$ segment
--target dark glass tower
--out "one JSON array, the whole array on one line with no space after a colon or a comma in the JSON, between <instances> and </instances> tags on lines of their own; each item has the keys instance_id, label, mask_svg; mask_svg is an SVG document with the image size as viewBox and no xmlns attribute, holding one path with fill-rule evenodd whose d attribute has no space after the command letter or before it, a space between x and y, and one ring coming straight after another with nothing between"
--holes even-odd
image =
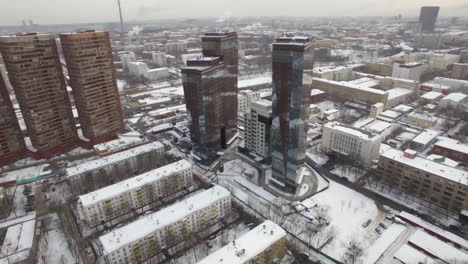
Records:
<instances>
[{"instance_id":1,"label":"dark glass tower","mask_svg":"<svg viewBox=\"0 0 468 264\"><path fill-rule=\"evenodd\" d=\"M421 8L421 9L419 21L421 25L421 32L434 32L437 19L440 7L436 6L425 6Z\"/></svg>"}]
</instances>

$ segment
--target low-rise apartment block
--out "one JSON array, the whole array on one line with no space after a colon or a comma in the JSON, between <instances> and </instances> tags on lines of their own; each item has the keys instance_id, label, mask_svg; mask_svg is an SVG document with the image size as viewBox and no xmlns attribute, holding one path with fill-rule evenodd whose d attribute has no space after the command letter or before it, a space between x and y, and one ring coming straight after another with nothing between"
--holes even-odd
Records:
<instances>
[{"instance_id":1,"label":"low-rise apartment block","mask_svg":"<svg viewBox=\"0 0 468 264\"><path fill-rule=\"evenodd\" d=\"M243 264L247 263L264 264L278 263L284 256L286 252L286 232L279 226L270 220L269 219L239 238L220 249L198 262L198 264Z\"/></svg>"},{"instance_id":2,"label":"low-rise apartment block","mask_svg":"<svg viewBox=\"0 0 468 264\"><path fill-rule=\"evenodd\" d=\"M131 263L140 263L158 254L163 249L167 249L186 239L191 234L200 231L217 222L231 211L231 196L229 191L220 186L215 186L210 189L197 194L171 206L165 208L155 213L141 217L141 218L129 224L114 230L104 235L99 238L105 262L110 264Z\"/></svg>"},{"instance_id":3,"label":"low-rise apartment block","mask_svg":"<svg viewBox=\"0 0 468 264\"><path fill-rule=\"evenodd\" d=\"M468 173L464 171L438 163L434 161L418 157L416 151L412 150L407 150L404 152L400 150L391 148L380 155L377 172L374 174L377 180L389 186L427 201L444 209L457 212L468 209Z\"/></svg>"},{"instance_id":4,"label":"low-rise apartment block","mask_svg":"<svg viewBox=\"0 0 468 264\"><path fill-rule=\"evenodd\" d=\"M323 130L322 143L321 147L323 151L330 151L355 161L366 167L371 166L373 161L377 159L379 155L379 151L382 140L382 136L361 129L344 125L337 122L329 122L323 126Z\"/></svg>"},{"instance_id":5,"label":"low-rise apartment block","mask_svg":"<svg viewBox=\"0 0 468 264\"><path fill-rule=\"evenodd\" d=\"M137 175L141 173L161 166L158 161L162 156L164 149L164 145L159 142L153 142L120 152L101 158L83 163L79 165L65 169L65 173L70 183L73 194L85 193L110 184L116 181L126 178L130 175Z\"/></svg>"},{"instance_id":6,"label":"low-rise apartment block","mask_svg":"<svg viewBox=\"0 0 468 264\"><path fill-rule=\"evenodd\" d=\"M84 220L90 225L96 225L107 221L129 212L133 209L142 207L156 201L161 198L174 194L194 184L193 183L192 166L187 160L182 160L123 181L86 194L79 197L78 204L78 210L80 218Z\"/></svg>"}]
</instances>

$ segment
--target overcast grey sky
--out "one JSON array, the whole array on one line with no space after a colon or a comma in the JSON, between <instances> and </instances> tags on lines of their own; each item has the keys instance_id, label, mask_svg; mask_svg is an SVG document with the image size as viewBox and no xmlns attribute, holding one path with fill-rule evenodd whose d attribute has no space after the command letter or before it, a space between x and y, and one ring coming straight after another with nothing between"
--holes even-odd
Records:
<instances>
[{"instance_id":1,"label":"overcast grey sky","mask_svg":"<svg viewBox=\"0 0 468 264\"><path fill-rule=\"evenodd\" d=\"M466 16L468 12L468 0L121 0L125 20L143 20L165 18L219 17L228 15L237 16L342 16L395 15L400 13L406 16L418 16L419 7L425 5L441 5L441 16ZM19 25L22 19L30 19L39 24L61 24L118 21L117 0L0 0L0 25Z\"/></svg>"}]
</instances>

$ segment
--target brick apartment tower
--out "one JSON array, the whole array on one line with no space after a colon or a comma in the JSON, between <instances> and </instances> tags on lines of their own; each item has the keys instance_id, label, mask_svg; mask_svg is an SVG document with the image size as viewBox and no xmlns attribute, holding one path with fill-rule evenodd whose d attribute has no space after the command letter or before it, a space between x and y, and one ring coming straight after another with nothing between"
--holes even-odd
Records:
<instances>
[{"instance_id":1,"label":"brick apartment tower","mask_svg":"<svg viewBox=\"0 0 468 264\"><path fill-rule=\"evenodd\" d=\"M89 147L116 138L118 133L124 132L124 126L122 110L114 69L111 44L108 32L97 32L92 30L84 32L60 35L61 42L70 78L71 85L80 122L84 137L84 146Z\"/></svg>"},{"instance_id":2,"label":"brick apartment tower","mask_svg":"<svg viewBox=\"0 0 468 264\"><path fill-rule=\"evenodd\" d=\"M223 62L226 70L226 74L224 83L220 92L223 101L222 106L223 119L224 127L221 134L224 149L228 145L224 142L228 142L237 132L237 120L238 98L238 37L236 32L216 32L214 33L206 33L202 38L202 43L203 55L207 57L220 57L220 61Z\"/></svg>"},{"instance_id":3,"label":"brick apartment tower","mask_svg":"<svg viewBox=\"0 0 468 264\"><path fill-rule=\"evenodd\" d=\"M27 150L16 115L11 101L9 97L6 85L3 78L0 73L0 167L16 161L23 158L27 155Z\"/></svg>"},{"instance_id":4,"label":"brick apartment tower","mask_svg":"<svg viewBox=\"0 0 468 264\"><path fill-rule=\"evenodd\" d=\"M0 47L7 70L23 116L32 145L31 153L34 158L47 159L72 149L78 146L78 137L61 65L54 36L31 33L26 35L6 37L0 37Z\"/></svg>"},{"instance_id":5,"label":"brick apartment tower","mask_svg":"<svg viewBox=\"0 0 468 264\"><path fill-rule=\"evenodd\" d=\"M273 70L272 120L271 135L272 163L272 184L290 193L295 193L297 188L300 169L304 162L305 156L305 149L307 130L307 122L309 111L309 99L310 89L303 86L304 53L308 50L309 38L285 36L277 39L273 44L272 66Z\"/></svg>"},{"instance_id":6,"label":"brick apartment tower","mask_svg":"<svg viewBox=\"0 0 468 264\"><path fill-rule=\"evenodd\" d=\"M190 131L193 148L194 153L208 163L210 163L216 157L216 153L223 148L226 143L222 138L222 134L225 128L223 106L223 102L221 94L225 80L225 69L219 57L201 57L199 58L187 61L187 67L182 69L182 74L184 93L190 124Z\"/></svg>"}]
</instances>

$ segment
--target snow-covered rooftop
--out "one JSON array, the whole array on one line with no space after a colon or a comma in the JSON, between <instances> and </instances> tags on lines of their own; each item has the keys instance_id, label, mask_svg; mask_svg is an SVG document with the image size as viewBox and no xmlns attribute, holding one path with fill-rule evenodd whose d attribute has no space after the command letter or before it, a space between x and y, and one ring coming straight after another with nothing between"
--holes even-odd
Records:
<instances>
[{"instance_id":1,"label":"snow-covered rooftop","mask_svg":"<svg viewBox=\"0 0 468 264\"><path fill-rule=\"evenodd\" d=\"M392 109L393 110L399 112L405 113L410 111L415 108L407 105L401 104L397 106Z\"/></svg>"},{"instance_id":2,"label":"snow-covered rooftop","mask_svg":"<svg viewBox=\"0 0 468 264\"><path fill-rule=\"evenodd\" d=\"M404 156L404 152L397 149L391 148L384 152L381 156L391 159L409 166L423 171L428 172L443 178L466 185L468 184L468 172L460 170L426 159L417 156L413 158L409 158Z\"/></svg>"},{"instance_id":3,"label":"snow-covered rooftop","mask_svg":"<svg viewBox=\"0 0 468 264\"><path fill-rule=\"evenodd\" d=\"M424 251L429 252L437 257L447 263L452 263L452 261L459 261L461 262L468 261L468 254L462 250L458 249L451 245L421 230L416 230L414 234L409 238L409 242L416 245L424 250Z\"/></svg>"},{"instance_id":4,"label":"snow-covered rooftop","mask_svg":"<svg viewBox=\"0 0 468 264\"><path fill-rule=\"evenodd\" d=\"M311 96L322 94L326 93L325 92L319 89L312 89L311 92Z\"/></svg>"},{"instance_id":5,"label":"snow-covered rooftop","mask_svg":"<svg viewBox=\"0 0 468 264\"><path fill-rule=\"evenodd\" d=\"M179 172L188 169L192 166L187 160L181 160L176 162L175 162L148 172L117 183L80 196L79 200L85 208L86 207L108 200L120 195L125 192L139 188L143 186L154 182L157 180Z\"/></svg>"},{"instance_id":6,"label":"snow-covered rooftop","mask_svg":"<svg viewBox=\"0 0 468 264\"><path fill-rule=\"evenodd\" d=\"M421 120L425 120L435 122L437 118L425 113L419 112L412 112L407 116L409 117Z\"/></svg>"},{"instance_id":7,"label":"snow-covered rooftop","mask_svg":"<svg viewBox=\"0 0 468 264\"><path fill-rule=\"evenodd\" d=\"M383 112L380 115L394 119L399 117L400 115L401 117L401 113L391 110L387 110Z\"/></svg>"},{"instance_id":8,"label":"snow-covered rooftop","mask_svg":"<svg viewBox=\"0 0 468 264\"><path fill-rule=\"evenodd\" d=\"M11 226L7 229L6 233L0 253L0 263L16 263L27 258L32 247L35 232L36 220L34 219Z\"/></svg>"},{"instance_id":9,"label":"snow-covered rooftop","mask_svg":"<svg viewBox=\"0 0 468 264\"><path fill-rule=\"evenodd\" d=\"M337 122L329 122L324 125L324 128L328 128L337 131L363 139L368 140L373 140L380 137L381 136L361 129L349 126L343 125Z\"/></svg>"},{"instance_id":10,"label":"snow-covered rooftop","mask_svg":"<svg viewBox=\"0 0 468 264\"><path fill-rule=\"evenodd\" d=\"M437 131L427 129L421 133L416 137L413 139L412 140L413 142L425 145L427 144L436 138L439 134L439 132Z\"/></svg>"},{"instance_id":11,"label":"snow-covered rooftop","mask_svg":"<svg viewBox=\"0 0 468 264\"><path fill-rule=\"evenodd\" d=\"M435 146L439 146L444 148L453 150L459 152L463 153L468 154L468 144L464 144L457 140L452 139L448 138L444 138L436 143Z\"/></svg>"},{"instance_id":12,"label":"snow-covered rooftop","mask_svg":"<svg viewBox=\"0 0 468 264\"><path fill-rule=\"evenodd\" d=\"M112 151L117 150L133 145L144 142L145 141L141 138L141 134L137 132L129 132L117 136L120 137L117 139L102 143L94 145L94 149L98 151Z\"/></svg>"},{"instance_id":13,"label":"snow-covered rooftop","mask_svg":"<svg viewBox=\"0 0 468 264\"><path fill-rule=\"evenodd\" d=\"M152 214L146 215L131 223L116 229L100 237L99 240L103 248L104 255L108 255L114 251L134 241L142 238L152 233L193 213L209 206L222 199L230 197L230 192L221 186L216 185L210 189L197 194Z\"/></svg>"},{"instance_id":14,"label":"snow-covered rooftop","mask_svg":"<svg viewBox=\"0 0 468 264\"><path fill-rule=\"evenodd\" d=\"M154 150L164 148L163 144L159 142L153 142L141 146L130 149L105 157L94 160L72 167L66 169L66 173L68 177L72 177L72 176L80 174L84 172L97 169L107 165L131 158L132 157L137 156L143 153L149 152Z\"/></svg>"},{"instance_id":15,"label":"snow-covered rooftop","mask_svg":"<svg viewBox=\"0 0 468 264\"><path fill-rule=\"evenodd\" d=\"M461 93L450 93L450 94L441 99L442 100L449 100L458 103L468 98L468 95Z\"/></svg>"},{"instance_id":16,"label":"snow-covered rooftop","mask_svg":"<svg viewBox=\"0 0 468 264\"><path fill-rule=\"evenodd\" d=\"M400 88L398 87L396 88L395 88L387 90L388 94L388 99L391 100L395 98L396 98L409 95L413 93L413 90L404 88Z\"/></svg>"},{"instance_id":17,"label":"snow-covered rooftop","mask_svg":"<svg viewBox=\"0 0 468 264\"><path fill-rule=\"evenodd\" d=\"M432 155L427 156L427 159L443 164L451 167L455 167L459 165L459 163L453 160L443 156L435 154L430 154Z\"/></svg>"},{"instance_id":18,"label":"snow-covered rooftop","mask_svg":"<svg viewBox=\"0 0 468 264\"><path fill-rule=\"evenodd\" d=\"M421 98L428 100L434 100L442 96L442 93L433 91L426 93L421 96Z\"/></svg>"},{"instance_id":19,"label":"snow-covered rooftop","mask_svg":"<svg viewBox=\"0 0 468 264\"><path fill-rule=\"evenodd\" d=\"M378 120L376 120L364 126L364 129L369 131L371 132L378 133L378 134L393 126L391 125L393 124L384 121Z\"/></svg>"},{"instance_id":20,"label":"snow-covered rooftop","mask_svg":"<svg viewBox=\"0 0 468 264\"><path fill-rule=\"evenodd\" d=\"M403 263L418 263L433 264L437 263L436 260L426 255L422 252L418 250L407 244L405 244L395 253L394 258L398 259L399 260Z\"/></svg>"},{"instance_id":21,"label":"snow-covered rooftop","mask_svg":"<svg viewBox=\"0 0 468 264\"><path fill-rule=\"evenodd\" d=\"M253 258L282 238L286 236L286 232L281 227L269 220L267 220L239 238L201 260L196 264L241 264L246 263Z\"/></svg>"},{"instance_id":22,"label":"snow-covered rooftop","mask_svg":"<svg viewBox=\"0 0 468 264\"><path fill-rule=\"evenodd\" d=\"M238 82L238 87L240 88L244 88L252 86L267 84L271 84L272 82L272 78L271 76L269 77L260 77L252 79L240 80Z\"/></svg>"},{"instance_id":23,"label":"snow-covered rooftop","mask_svg":"<svg viewBox=\"0 0 468 264\"><path fill-rule=\"evenodd\" d=\"M320 82L325 82L336 85L345 86L348 88L374 93L375 94L384 95L388 92L382 90L371 88L370 88L365 85L358 85L352 84L348 82L340 82L326 79L314 77L313 80L322 81Z\"/></svg>"},{"instance_id":24,"label":"snow-covered rooftop","mask_svg":"<svg viewBox=\"0 0 468 264\"><path fill-rule=\"evenodd\" d=\"M380 83L380 81L368 77L365 77L357 79L350 81L347 82L354 85L359 85L359 86L371 88L379 85Z\"/></svg>"}]
</instances>

